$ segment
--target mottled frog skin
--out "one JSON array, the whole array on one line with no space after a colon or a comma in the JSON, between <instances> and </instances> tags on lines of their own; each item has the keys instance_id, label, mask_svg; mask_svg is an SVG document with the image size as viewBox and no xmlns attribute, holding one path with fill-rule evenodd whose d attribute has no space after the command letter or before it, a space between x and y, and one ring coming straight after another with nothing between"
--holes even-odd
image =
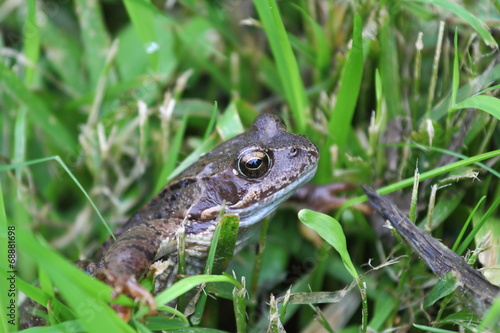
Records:
<instances>
[{"instance_id":1,"label":"mottled frog skin","mask_svg":"<svg viewBox=\"0 0 500 333\"><path fill-rule=\"evenodd\" d=\"M262 114L255 121L252 127L242 134L221 144L205 155L165 186L160 193L139 211L116 233L118 239L106 251L99 266L104 268L106 274L113 277L107 281L112 285L119 286L129 280L138 280L153 262L160 259L170 260L169 268L161 275L157 277L155 292L159 292L173 283L176 274L177 250L176 235L182 228L186 236L186 262L188 275L199 274L202 269L221 210L224 209L226 214L237 214L240 219L240 225L237 248L241 246L248 237L252 227L275 210L279 204L291 196L298 187L311 179L316 171L319 155L316 146L306 137L288 132L279 118L270 114Z\"/></svg>"}]
</instances>

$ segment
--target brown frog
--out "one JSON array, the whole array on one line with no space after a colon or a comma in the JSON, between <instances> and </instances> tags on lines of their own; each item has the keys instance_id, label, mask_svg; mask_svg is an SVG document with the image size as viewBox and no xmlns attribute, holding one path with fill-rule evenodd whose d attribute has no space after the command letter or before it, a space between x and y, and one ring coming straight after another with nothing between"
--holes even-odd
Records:
<instances>
[{"instance_id":1,"label":"brown frog","mask_svg":"<svg viewBox=\"0 0 500 333\"><path fill-rule=\"evenodd\" d=\"M155 292L159 292L172 284L177 274L177 233L182 228L186 236L186 256L187 274L192 275L201 273L221 210L228 214L238 215L240 220L237 244L237 248L242 245L251 233L252 227L274 211L278 205L292 195L297 188L311 179L316 171L319 155L316 146L304 136L293 134L287 131L279 118L270 114L261 114L249 130L236 137L221 144L203 156L163 188L161 192L138 212L116 233L117 239L105 251L101 260L91 271L96 269L95 275L115 288L115 293L123 293L133 297L143 298L152 309L155 304L150 294L136 283L148 269L152 263L160 259L169 260L169 267L156 279Z\"/></svg>"}]
</instances>

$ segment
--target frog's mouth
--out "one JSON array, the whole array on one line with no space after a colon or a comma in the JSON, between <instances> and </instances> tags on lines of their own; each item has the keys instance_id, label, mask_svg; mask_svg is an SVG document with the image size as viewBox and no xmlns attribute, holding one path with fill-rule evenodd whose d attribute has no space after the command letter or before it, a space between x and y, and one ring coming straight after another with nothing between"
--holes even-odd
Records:
<instances>
[{"instance_id":1,"label":"frog's mouth","mask_svg":"<svg viewBox=\"0 0 500 333\"><path fill-rule=\"evenodd\" d=\"M246 228L261 221L272 213L284 201L294 194L297 188L303 185L312 179L317 170L317 165L314 165L311 169L302 174L297 180L277 191L271 195L245 207L233 209L229 208L226 210L226 214L238 214L240 218L240 228Z\"/></svg>"}]
</instances>

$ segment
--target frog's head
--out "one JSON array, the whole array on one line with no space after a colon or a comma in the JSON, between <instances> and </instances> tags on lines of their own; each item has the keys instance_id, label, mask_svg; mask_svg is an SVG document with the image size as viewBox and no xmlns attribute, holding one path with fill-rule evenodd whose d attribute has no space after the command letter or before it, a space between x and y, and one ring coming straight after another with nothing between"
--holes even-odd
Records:
<instances>
[{"instance_id":1,"label":"frog's head","mask_svg":"<svg viewBox=\"0 0 500 333\"><path fill-rule=\"evenodd\" d=\"M240 218L240 226L245 227L253 224L261 220L275 210L279 204L292 195L297 188L311 179L315 174L319 158L318 148L307 137L288 132L280 119L272 114L262 114L255 121L252 127L244 133L220 145L199 160L204 169L199 171L199 179L204 179L205 189L203 197L195 206L191 212L203 220L212 220L224 205L226 214L238 214Z\"/></svg>"}]
</instances>

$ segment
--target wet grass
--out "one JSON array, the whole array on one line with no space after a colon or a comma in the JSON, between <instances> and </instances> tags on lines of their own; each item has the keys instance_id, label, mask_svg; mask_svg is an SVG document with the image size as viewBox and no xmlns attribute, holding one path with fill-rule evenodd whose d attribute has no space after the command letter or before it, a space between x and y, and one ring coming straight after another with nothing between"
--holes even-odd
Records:
<instances>
[{"instance_id":1,"label":"wet grass","mask_svg":"<svg viewBox=\"0 0 500 333\"><path fill-rule=\"evenodd\" d=\"M156 298L164 304L201 282L213 282L206 289L217 296L189 318L164 306L173 316L138 319L146 311L139 306L130 326L119 320L109 306L110 288L75 269L71 262L92 257L110 232L151 199L167 181L214 145L243 131L260 112L277 112L292 131L307 135L319 148L322 156L314 184L344 181L381 188L402 209L408 211L413 221L465 258L493 282L499 284L500 224L498 207L500 168L500 120L498 45L499 7L494 1L466 1L460 4L444 0L339 2L329 1L182 1L162 3L135 0L95 2L91 1L18 2L9 0L0 5L0 159L0 235L8 244L10 230L17 250L17 287L32 299L49 307L49 330L123 331L176 330L207 332L215 330L314 332L320 327L329 332L388 331L472 331L494 325L500 313L498 300L483 320L472 313L451 290L438 290L443 285L396 236L352 205L366 200L360 187L341 194L350 200L342 209L329 212L341 225L325 217L307 218L306 224L333 225L338 240L322 235L331 244L346 238L339 256L323 239L300 223L295 209L282 209L264 224L264 232L234 257L227 272L235 271L235 278L220 275L187 279ZM2 245L0 303L4 310L13 298L2 291L9 275L8 248ZM410 214L411 194L417 167L421 178ZM0 321L3 332L16 330L3 313ZM133 304L123 296L116 303Z\"/></svg>"}]
</instances>

